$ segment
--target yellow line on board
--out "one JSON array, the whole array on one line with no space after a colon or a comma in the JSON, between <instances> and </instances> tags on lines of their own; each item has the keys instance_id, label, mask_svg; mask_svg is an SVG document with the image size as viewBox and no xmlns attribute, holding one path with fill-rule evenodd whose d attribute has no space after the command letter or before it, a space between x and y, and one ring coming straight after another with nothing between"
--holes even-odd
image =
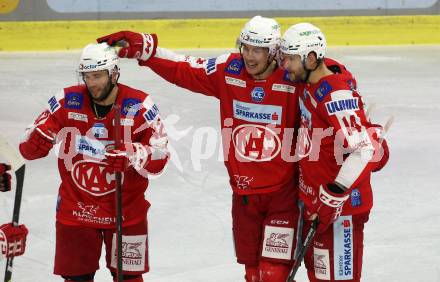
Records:
<instances>
[{"instance_id":1,"label":"yellow line on board","mask_svg":"<svg viewBox=\"0 0 440 282\"><path fill-rule=\"evenodd\" d=\"M43 51L81 49L88 43L93 42L97 37L120 30L130 30L158 34L160 46L175 49L212 48L234 48L235 41L243 25L249 19L177 19L167 20L69 21L19 22L0 22L0 51ZM310 22L320 27L326 35L328 44L332 46L345 45L391 45L414 44L440 44L440 16L367 16L345 17L308 17L276 18L281 25L283 31L293 24L300 22Z\"/></svg>"}]
</instances>

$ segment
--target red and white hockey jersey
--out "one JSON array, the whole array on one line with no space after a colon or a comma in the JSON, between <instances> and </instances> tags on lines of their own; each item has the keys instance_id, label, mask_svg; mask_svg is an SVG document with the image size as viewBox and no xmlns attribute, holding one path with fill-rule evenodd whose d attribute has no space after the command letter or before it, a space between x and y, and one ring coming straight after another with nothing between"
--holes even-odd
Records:
<instances>
[{"instance_id":1,"label":"red and white hockey jersey","mask_svg":"<svg viewBox=\"0 0 440 282\"><path fill-rule=\"evenodd\" d=\"M294 183L297 175L297 163L293 161L296 135L298 124L298 97L295 85L291 83L285 75L284 71L278 68L265 80L255 80L246 71L240 54L227 54L205 60L201 58L179 55L162 48L156 48L155 56L146 61L140 61L140 65L148 66L156 73L168 81L189 90L219 99L223 146L226 166L230 177L230 183L234 192L240 194L247 194L266 193L278 190L280 187Z\"/></svg>"},{"instance_id":2,"label":"red and white hockey jersey","mask_svg":"<svg viewBox=\"0 0 440 282\"><path fill-rule=\"evenodd\" d=\"M326 65L332 65L331 69L335 67L341 72L324 77L315 84L304 84L299 100L299 104L301 115L301 125L298 140L299 154L301 158L299 179L300 197L305 203L306 207L311 207L313 201L317 198L319 191L319 186L337 182L345 187L349 188L350 197L344 205L342 214L354 214L368 211L372 206L372 192L370 182L371 171L377 166L377 155L375 155L379 146L378 139L378 129L370 123L365 116L364 107L361 96L357 92L355 79L342 65L330 60L326 60Z\"/></svg>"},{"instance_id":3,"label":"red and white hockey jersey","mask_svg":"<svg viewBox=\"0 0 440 282\"><path fill-rule=\"evenodd\" d=\"M56 138L57 144L58 167L61 179L57 205L57 220L62 223L70 225L84 225L99 228L115 228L115 177L114 172L109 170L104 160L105 147L114 144L114 111L112 110L103 118L96 117L85 85L66 87L63 92L48 101L48 109L42 113L28 130L28 135L38 125L57 134ZM124 142L137 142L145 146L149 146L151 137L167 138L159 116L159 110L148 94L118 83L118 94L115 103L121 107L121 135ZM168 158L149 161L144 168L130 166L128 170L122 174L123 225L128 226L143 220L150 204L145 200L144 194L148 185L148 173L159 173L164 167ZM20 150L26 159L36 159L46 156L30 152L26 148L29 141L25 140L20 145Z\"/></svg>"}]
</instances>

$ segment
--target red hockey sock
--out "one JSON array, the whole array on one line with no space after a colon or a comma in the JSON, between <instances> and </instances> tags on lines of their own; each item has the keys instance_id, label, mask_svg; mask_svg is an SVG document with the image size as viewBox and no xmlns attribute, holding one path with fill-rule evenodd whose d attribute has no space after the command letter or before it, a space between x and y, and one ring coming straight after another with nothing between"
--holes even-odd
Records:
<instances>
[{"instance_id":1,"label":"red hockey sock","mask_svg":"<svg viewBox=\"0 0 440 282\"><path fill-rule=\"evenodd\" d=\"M284 282L286 281L288 276L291 269L291 266L287 264L278 263L274 263L266 261L260 261L259 270L260 268L261 281L268 282Z\"/></svg>"}]
</instances>

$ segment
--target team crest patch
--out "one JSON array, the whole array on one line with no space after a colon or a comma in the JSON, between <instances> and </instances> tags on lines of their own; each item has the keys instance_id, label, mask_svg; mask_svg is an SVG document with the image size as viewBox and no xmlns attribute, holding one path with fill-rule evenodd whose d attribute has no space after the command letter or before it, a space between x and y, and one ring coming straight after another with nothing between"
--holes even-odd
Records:
<instances>
[{"instance_id":1,"label":"team crest patch","mask_svg":"<svg viewBox=\"0 0 440 282\"><path fill-rule=\"evenodd\" d=\"M225 70L225 72L236 75L239 75L243 67L243 63L242 60L238 59L233 59L229 64Z\"/></svg>"},{"instance_id":2,"label":"team crest patch","mask_svg":"<svg viewBox=\"0 0 440 282\"><path fill-rule=\"evenodd\" d=\"M83 100L83 96L81 93L71 92L69 93L67 93L65 97L64 106L65 108L74 109L80 109L82 108Z\"/></svg>"},{"instance_id":3,"label":"team crest patch","mask_svg":"<svg viewBox=\"0 0 440 282\"><path fill-rule=\"evenodd\" d=\"M314 95L319 102L321 102L324 98L325 96L331 92L332 88L330 84L326 81L323 81L316 91L315 91Z\"/></svg>"},{"instance_id":4,"label":"team crest patch","mask_svg":"<svg viewBox=\"0 0 440 282\"><path fill-rule=\"evenodd\" d=\"M138 110L139 110L141 105L141 101L139 99L131 98L125 98L122 103L121 114L127 116L125 115L136 116L138 115Z\"/></svg>"}]
</instances>

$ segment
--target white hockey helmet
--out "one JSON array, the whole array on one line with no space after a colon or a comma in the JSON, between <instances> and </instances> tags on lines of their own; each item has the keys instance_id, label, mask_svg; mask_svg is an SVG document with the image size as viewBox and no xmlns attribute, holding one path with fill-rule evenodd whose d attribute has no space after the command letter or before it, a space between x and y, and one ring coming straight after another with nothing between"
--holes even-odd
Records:
<instances>
[{"instance_id":1,"label":"white hockey helmet","mask_svg":"<svg viewBox=\"0 0 440 282\"><path fill-rule=\"evenodd\" d=\"M319 28L309 23L300 23L292 26L284 33L281 40L281 44L280 49L282 53L290 55L300 55L302 60L305 60L310 52L315 52L318 59L323 59L325 55L327 43L324 35Z\"/></svg>"},{"instance_id":2,"label":"white hockey helmet","mask_svg":"<svg viewBox=\"0 0 440 282\"><path fill-rule=\"evenodd\" d=\"M83 50L81 55L79 64L78 68L78 72L81 73L97 71L104 70L108 70L110 75L118 65L119 58L114 47L109 46L105 41L104 43L92 44L88 44Z\"/></svg>"},{"instance_id":3,"label":"white hockey helmet","mask_svg":"<svg viewBox=\"0 0 440 282\"><path fill-rule=\"evenodd\" d=\"M276 20L269 18L263 17L258 15L249 20L242 29L238 40L240 44L248 44L252 46L263 47L269 48L269 55L275 55L280 45L281 34L280 30L280 26Z\"/></svg>"}]
</instances>

